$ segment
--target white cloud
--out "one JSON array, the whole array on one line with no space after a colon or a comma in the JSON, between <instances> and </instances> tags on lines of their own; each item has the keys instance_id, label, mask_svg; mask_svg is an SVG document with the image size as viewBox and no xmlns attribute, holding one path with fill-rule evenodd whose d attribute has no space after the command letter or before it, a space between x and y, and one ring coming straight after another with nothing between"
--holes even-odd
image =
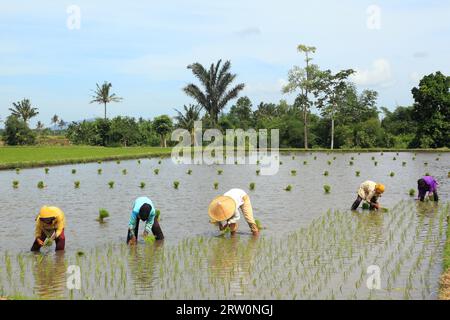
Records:
<instances>
[{"instance_id":1,"label":"white cloud","mask_svg":"<svg viewBox=\"0 0 450 320\"><path fill-rule=\"evenodd\" d=\"M373 62L371 68L367 69L355 69L356 73L350 77L354 81L357 85L368 86L389 86L393 84L390 62L385 59L378 59Z\"/></svg>"}]
</instances>

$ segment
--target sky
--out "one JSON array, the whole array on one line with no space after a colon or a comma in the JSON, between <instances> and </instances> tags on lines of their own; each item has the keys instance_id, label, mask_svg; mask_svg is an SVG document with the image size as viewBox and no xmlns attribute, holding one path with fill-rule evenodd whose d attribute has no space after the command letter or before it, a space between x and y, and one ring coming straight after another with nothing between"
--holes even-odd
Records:
<instances>
[{"instance_id":1,"label":"sky","mask_svg":"<svg viewBox=\"0 0 450 320\"><path fill-rule=\"evenodd\" d=\"M252 100L254 108L262 101L277 103L281 98L293 103L294 96L282 94L281 90L291 66L304 64L303 58L296 48L300 43L317 47L312 61L324 69L338 70L350 68L358 71L352 78L359 90L370 89L379 91L378 105L393 110L397 105L412 105L411 88L417 85L422 76L439 70L445 74L450 74L450 1L363 1L238 0L94 1L75 0L65 1L0 0L0 119L5 120L13 103L27 97L39 109L39 115L31 121L32 126L39 120L48 126L55 113L67 122L103 116L103 106L89 103L96 83L111 82L113 92L123 98L123 102L109 104L108 117L121 115L149 118L162 114L175 115L174 108L180 109L193 101L181 90L185 85L196 80L186 66L197 61L207 66L220 60L231 60L233 74L237 73L236 84L243 82L246 86L241 95L246 95Z\"/></svg>"}]
</instances>

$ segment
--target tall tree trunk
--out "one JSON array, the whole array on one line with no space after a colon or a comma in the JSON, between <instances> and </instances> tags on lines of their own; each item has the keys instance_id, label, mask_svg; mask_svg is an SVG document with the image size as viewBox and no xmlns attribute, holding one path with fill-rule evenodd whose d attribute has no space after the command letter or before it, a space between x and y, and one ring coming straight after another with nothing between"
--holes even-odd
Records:
<instances>
[{"instance_id":1,"label":"tall tree trunk","mask_svg":"<svg viewBox=\"0 0 450 320\"><path fill-rule=\"evenodd\" d=\"M195 128L194 126L191 130L191 143L194 147L197 146L196 136L195 132Z\"/></svg>"},{"instance_id":2,"label":"tall tree trunk","mask_svg":"<svg viewBox=\"0 0 450 320\"><path fill-rule=\"evenodd\" d=\"M332 116L331 123L331 150L333 150L334 146L334 116Z\"/></svg>"},{"instance_id":3,"label":"tall tree trunk","mask_svg":"<svg viewBox=\"0 0 450 320\"><path fill-rule=\"evenodd\" d=\"M107 119L106 108L107 108L106 105L107 105L105 101L104 106L104 119L106 120Z\"/></svg>"},{"instance_id":4,"label":"tall tree trunk","mask_svg":"<svg viewBox=\"0 0 450 320\"><path fill-rule=\"evenodd\" d=\"M305 105L304 110L304 117L303 121L304 125L304 148L307 149L308 149L308 138L307 121L307 109Z\"/></svg>"}]
</instances>

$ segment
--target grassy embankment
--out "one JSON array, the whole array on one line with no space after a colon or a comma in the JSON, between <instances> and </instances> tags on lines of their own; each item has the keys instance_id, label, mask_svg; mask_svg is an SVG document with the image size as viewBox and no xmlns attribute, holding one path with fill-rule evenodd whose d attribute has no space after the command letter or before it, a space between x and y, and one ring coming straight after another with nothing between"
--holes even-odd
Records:
<instances>
[{"instance_id":1,"label":"grassy embankment","mask_svg":"<svg viewBox=\"0 0 450 320\"><path fill-rule=\"evenodd\" d=\"M86 146L34 146L32 147L0 147L0 170L19 168L28 168L69 164L126 159L132 159L150 157L166 156L171 154L171 148L145 147L110 148Z\"/></svg>"},{"instance_id":2,"label":"grassy embankment","mask_svg":"<svg viewBox=\"0 0 450 320\"><path fill-rule=\"evenodd\" d=\"M444 246L443 259L443 273L440 280L440 291L439 298L442 300L450 300L450 221L450 217L447 217L447 238L446 242Z\"/></svg>"}]
</instances>

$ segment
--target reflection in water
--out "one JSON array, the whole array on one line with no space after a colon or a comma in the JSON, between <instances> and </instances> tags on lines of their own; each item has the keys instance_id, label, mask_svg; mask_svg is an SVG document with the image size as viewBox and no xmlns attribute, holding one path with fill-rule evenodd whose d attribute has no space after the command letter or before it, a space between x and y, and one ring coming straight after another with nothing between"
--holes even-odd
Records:
<instances>
[{"instance_id":1,"label":"reflection in water","mask_svg":"<svg viewBox=\"0 0 450 320\"><path fill-rule=\"evenodd\" d=\"M417 201L416 204L417 211L417 215L419 218L423 217L427 217L431 218L436 216L438 212L439 207L438 202L430 201L423 202Z\"/></svg>"},{"instance_id":2,"label":"reflection in water","mask_svg":"<svg viewBox=\"0 0 450 320\"><path fill-rule=\"evenodd\" d=\"M357 221L356 232L363 234L369 234L369 241L372 245L382 243L384 240L383 234L384 218L384 214L380 212L376 211L370 211L366 212L353 212L354 217Z\"/></svg>"},{"instance_id":3,"label":"reflection in water","mask_svg":"<svg viewBox=\"0 0 450 320\"><path fill-rule=\"evenodd\" d=\"M142 245L129 246L128 263L132 278L134 290L136 295L152 295L155 288L155 283L157 275L157 270L162 262L162 258L164 254L163 246L165 241L155 241L155 243L151 245L146 244Z\"/></svg>"},{"instance_id":4,"label":"reflection in water","mask_svg":"<svg viewBox=\"0 0 450 320\"><path fill-rule=\"evenodd\" d=\"M208 260L209 266L209 278L210 284L214 284L218 282L225 284L224 288L229 288L232 294L239 296L243 295L246 291L245 288L252 276L253 266L258 242L258 238L253 237L244 242L243 242L236 236L234 236L229 239L225 238L214 243L210 251L210 256Z\"/></svg>"},{"instance_id":5,"label":"reflection in water","mask_svg":"<svg viewBox=\"0 0 450 320\"><path fill-rule=\"evenodd\" d=\"M42 299L52 299L63 298L66 286L66 260L65 262L64 252L60 251L53 254L46 255L42 254L35 254L33 266L33 273L35 281L34 291L36 296Z\"/></svg>"}]
</instances>

